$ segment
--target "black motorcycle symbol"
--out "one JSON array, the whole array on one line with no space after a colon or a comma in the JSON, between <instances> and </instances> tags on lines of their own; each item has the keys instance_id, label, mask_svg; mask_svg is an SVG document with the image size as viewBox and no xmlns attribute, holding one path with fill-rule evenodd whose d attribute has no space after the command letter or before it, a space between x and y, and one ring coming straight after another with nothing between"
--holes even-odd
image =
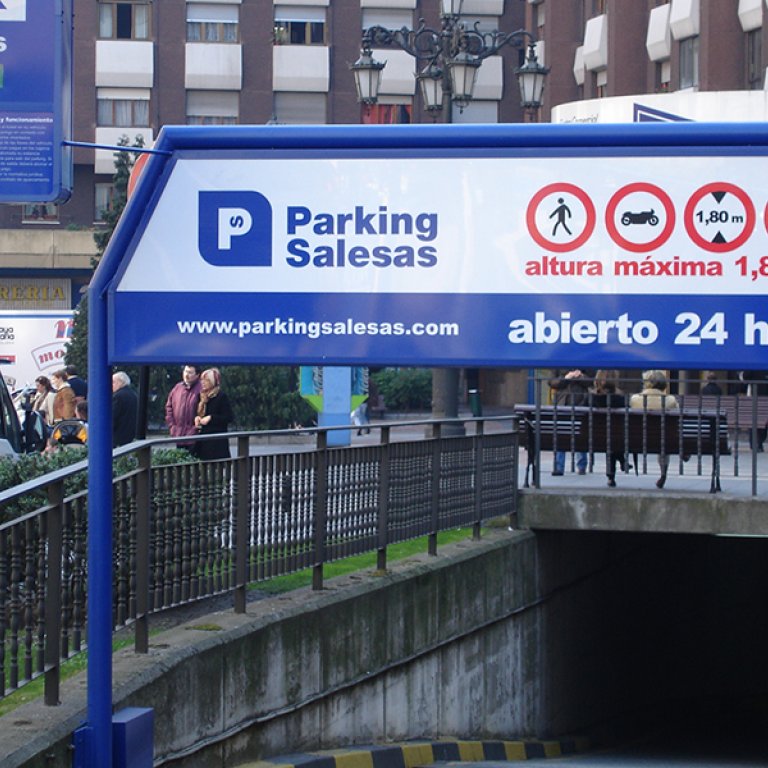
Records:
<instances>
[{"instance_id":1,"label":"black motorcycle symbol","mask_svg":"<svg viewBox=\"0 0 768 768\"><path fill-rule=\"evenodd\" d=\"M654 227L658 224L659 220L655 214L653 209L647 211L637 212L637 213L628 211L624 212L621 219L622 225L627 226L634 224L643 224L647 223Z\"/></svg>"}]
</instances>

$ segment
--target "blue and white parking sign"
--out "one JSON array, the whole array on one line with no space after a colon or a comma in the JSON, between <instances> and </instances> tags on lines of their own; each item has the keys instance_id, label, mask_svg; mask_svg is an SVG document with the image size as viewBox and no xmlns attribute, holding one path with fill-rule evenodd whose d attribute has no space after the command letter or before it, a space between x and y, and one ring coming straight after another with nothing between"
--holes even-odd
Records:
<instances>
[{"instance_id":1,"label":"blue and white parking sign","mask_svg":"<svg viewBox=\"0 0 768 768\"><path fill-rule=\"evenodd\" d=\"M130 204L115 247L126 252L110 290L111 361L152 363L169 360L356 365L504 366L573 365L701 367L754 368L768 361L768 187L758 167L768 164L768 130L759 125L678 124L610 126L442 126L167 129L158 141L171 159L152 158L153 183L142 185Z\"/></svg>"},{"instance_id":2,"label":"blue and white parking sign","mask_svg":"<svg viewBox=\"0 0 768 768\"><path fill-rule=\"evenodd\" d=\"M72 0L0 0L0 202L65 201L70 195L72 183L71 151L63 145L71 134L71 62Z\"/></svg>"}]
</instances>

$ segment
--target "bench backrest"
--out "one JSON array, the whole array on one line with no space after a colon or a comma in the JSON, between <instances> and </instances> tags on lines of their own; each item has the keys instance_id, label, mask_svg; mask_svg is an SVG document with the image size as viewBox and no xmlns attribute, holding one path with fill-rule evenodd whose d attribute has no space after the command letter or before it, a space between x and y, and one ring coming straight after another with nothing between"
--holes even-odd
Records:
<instances>
[{"instance_id":1,"label":"bench backrest","mask_svg":"<svg viewBox=\"0 0 768 768\"><path fill-rule=\"evenodd\" d=\"M756 412L756 424L757 428L764 428L768 419L768 396L755 396L726 394L721 396L709 395L686 395L680 398L684 409L688 410L719 411L725 414L731 426L741 429L751 428L753 416L753 407Z\"/></svg>"},{"instance_id":2,"label":"bench backrest","mask_svg":"<svg viewBox=\"0 0 768 768\"><path fill-rule=\"evenodd\" d=\"M549 406L538 408L531 406L515 406L515 413L520 416L527 435L529 449L534 449L537 432L540 450L584 451L622 453L651 453L703 455L729 454L726 416L713 411L662 411L623 409L593 409L586 407L559 407ZM719 430L719 445L716 438Z\"/></svg>"}]
</instances>

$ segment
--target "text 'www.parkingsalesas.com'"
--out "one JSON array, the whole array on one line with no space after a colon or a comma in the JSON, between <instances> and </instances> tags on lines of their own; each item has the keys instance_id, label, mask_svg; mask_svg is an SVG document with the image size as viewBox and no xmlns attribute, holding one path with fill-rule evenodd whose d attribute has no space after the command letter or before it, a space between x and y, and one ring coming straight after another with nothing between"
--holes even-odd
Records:
<instances>
[{"instance_id":1,"label":"text 'www.parkingsalesas.com'","mask_svg":"<svg viewBox=\"0 0 768 768\"><path fill-rule=\"evenodd\" d=\"M275 318L270 320L260 321L225 321L195 320L177 321L178 332L185 335L230 335L242 338L250 336L301 336L313 339L331 336L406 336L457 337L460 333L459 324L448 322L416 322L409 324L400 322L366 321L356 321L350 318L338 321L303 321L292 318Z\"/></svg>"}]
</instances>

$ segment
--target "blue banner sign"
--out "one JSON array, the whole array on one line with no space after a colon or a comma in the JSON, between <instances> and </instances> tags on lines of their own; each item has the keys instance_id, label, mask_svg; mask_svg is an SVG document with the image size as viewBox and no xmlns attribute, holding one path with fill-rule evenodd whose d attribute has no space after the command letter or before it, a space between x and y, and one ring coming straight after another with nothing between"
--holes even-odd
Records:
<instances>
[{"instance_id":1,"label":"blue banner sign","mask_svg":"<svg viewBox=\"0 0 768 768\"><path fill-rule=\"evenodd\" d=\"M67 200L71 190L71 151L62 145L71 133L71 51L72 17L71 0L1 0L0 5L0 202L42 202Z\"/></svg>"},{"instance_id":2,"label":"blue banner sign","mask_svg":"<svg viewBox=\"0 0 768 768\"><path fill-rule=\"evenodd\" d=\"M169 129L160 136L160 148L171 151L171 159L153 158L155 179L151 198L133 197L127 212L126 252L111 289L110 361L156 363L173 360L345 365L516 366L704 367L743 368L768 367L768 193L758 168L768 165L768 129L762 126L682 124L622 126L426 126L338 128Z\"/></svg>"}]
</instances>

